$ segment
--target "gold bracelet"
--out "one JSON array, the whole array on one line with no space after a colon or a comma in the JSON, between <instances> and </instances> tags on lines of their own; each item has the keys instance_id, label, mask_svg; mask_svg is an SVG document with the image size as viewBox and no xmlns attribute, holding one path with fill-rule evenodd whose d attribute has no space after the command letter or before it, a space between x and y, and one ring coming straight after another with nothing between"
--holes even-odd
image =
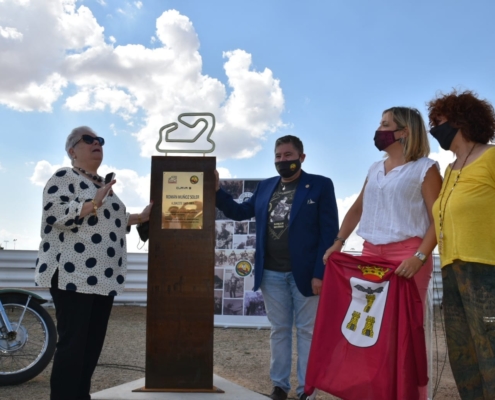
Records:
<instances>
[{"instance_id":1,"label":"gold bracelet","mask_svg":"<svg viewBox=\"0 0 495 400\"><path fill-rule=\"evenodd\" d=\"M142 224L141 215L142 214L138 214L138 224Z\"/></svg>"},{"instance_id":2,"label":"gold bracelet","mask_svg":"<svg viewBox=\"0 0 495 400\"><path fill-rule=\"evenodd\" d=\"M97 210L98 208L94 199L91 200L91 201L93 204L93 213L96 218L97 216Z\"/></svg>"}]
</instances>

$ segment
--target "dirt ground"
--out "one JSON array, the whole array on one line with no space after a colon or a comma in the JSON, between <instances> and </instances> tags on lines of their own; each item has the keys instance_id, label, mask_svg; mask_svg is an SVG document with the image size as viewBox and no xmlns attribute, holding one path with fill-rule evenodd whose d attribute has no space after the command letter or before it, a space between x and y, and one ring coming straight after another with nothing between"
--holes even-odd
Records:
<instances>
[{"instance_id":1,"label":"dirt ground","mask_svg":"<svg viewBox=\"0 0 495 400\"><path fill-rule=\"evenodd\" d=\"M137 306L115 306L112 312L106 342L97 368L93 377L92 393L108 388L144 377L145 349L145 328L146 308ZM214 372L220 376L256 392L267 394L271 391L271 383L269 379L269 361L270 357L269 340L269 330L246 329L228 329L216 328L214 347ZM431 380L434 391L434 400L460 400L452 375L446 352L445 340L439 312L435 310L435 324L433 330L433 364ZM22 385L9 387L0 387L0 400L49 400L49 382L51 363L44 372L34 379ZM336 397L320 392L317 399L322 400L336 399ZM292 381L293 388L297 385L294 371ZM288 398L297 399L293 389ZM49 311L53 314L53 309Z\"/></svg>"}]
</instances>

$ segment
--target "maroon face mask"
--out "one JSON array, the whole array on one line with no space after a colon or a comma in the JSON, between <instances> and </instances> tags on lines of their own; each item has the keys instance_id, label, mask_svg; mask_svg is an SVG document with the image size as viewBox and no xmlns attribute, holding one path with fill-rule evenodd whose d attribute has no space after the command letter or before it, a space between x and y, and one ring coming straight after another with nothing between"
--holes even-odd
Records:
<instances>
[{"instance_id":1,"label":"maroon face mask","mask_svg":"<svg viewBox=\"0 0 495 400\"><path fill-rule=\"evenodd\" d=\"M390 131L377 131L375 132L374 141L375 145L379 151L383 151L384 150L389 146L394 143L400 139L395 139L394 133L400 129L396 129L398 130Z\"/></svg>"}]
</instances>

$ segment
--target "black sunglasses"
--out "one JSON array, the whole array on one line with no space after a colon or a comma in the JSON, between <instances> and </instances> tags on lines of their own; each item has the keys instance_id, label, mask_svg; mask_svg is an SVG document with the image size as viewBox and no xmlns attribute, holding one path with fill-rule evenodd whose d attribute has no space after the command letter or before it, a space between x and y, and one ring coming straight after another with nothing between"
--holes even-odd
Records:
<instances>
[{"instance_id":1,"label":"black sunglasses","mask_svg":"<svg viewBox=\"0 0 495 400\"><path fill-rule=\"evenodd\" d=\"M85 134L72 146L74 146L82 140L83 141L87 144L94 144L92 143L96 140L102 147L105 143L105 142L104 138L100 137L94 137L90 135Z\"/></svg>"}]
</instances>

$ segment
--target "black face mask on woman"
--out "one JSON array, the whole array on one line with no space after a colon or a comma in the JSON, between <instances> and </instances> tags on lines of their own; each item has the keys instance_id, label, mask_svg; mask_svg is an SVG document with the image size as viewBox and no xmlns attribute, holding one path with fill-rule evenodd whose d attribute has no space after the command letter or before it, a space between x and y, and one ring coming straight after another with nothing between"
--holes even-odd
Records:
<instances>
[{"instance_id":1,"label":"black face mask on woman","mask_svg":"<svg viewBox=\"0 0 495 400\"><path fill-rule=\"evenodd\" d=\"M275 162L275 166L277 170L277 171L282 178L289 178L295 175L301 168L301 162L299 158L295 160L281 161Z\"/></svg>"},{"instance_id":2,"label":"black face mask on woman","mask_svg":"<svg viewBox=\"0 0 495 400\"><path fill-rule=\"evenodd\" d=\"M377 131L375 132L374 141L375 145L379 151L382 151L392 144L399 140L400 139L396 139L394 133L400 129L396 129L398 130L390 131Z\"/></svg>"},{"instance_id":3,"label":"black face mask on woman","mask_svg":"<svg viewBox=\"0 0 495 400\"><path fill-rule=\"evenodd\" d=\"M453 127L447 122L442 124L435 127L430 130L430 134L437 140L443 150L450 150L451 144L459 129Z\"/></svg>"}]
</instances>

